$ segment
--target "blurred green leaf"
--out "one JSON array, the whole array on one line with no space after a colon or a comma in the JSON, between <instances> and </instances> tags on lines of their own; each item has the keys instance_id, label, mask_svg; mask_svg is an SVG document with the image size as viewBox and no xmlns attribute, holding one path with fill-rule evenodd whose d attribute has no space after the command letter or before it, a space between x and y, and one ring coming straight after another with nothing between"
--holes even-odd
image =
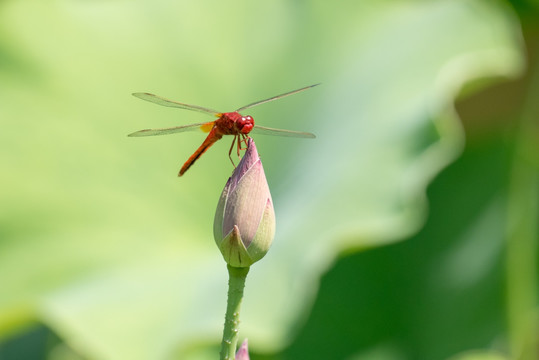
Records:
<instances>
[{"instance_id":1,"label":"blurred green leaf","mask_svg":"<svg viewBox=\"0 0 539 360\"><path fill-rule=\"evenodd\" d=\"M428 188L430 209L428 221L420 232L405 241L344 257L322 278L320 291L308 321L293 344L283 352L283 359L314 358L348 359L354 353L361 360L395 359L423 360L446 359L464 349L485 347L506 333L503 283L499 280L503 273L504 231L506 212L506 174L510 167L509 146L504 140L498 137L469 144L461 157L441 173Z\"/></svg>"},{"instance_id":2,"label":"blurred green leaf","mask_svg":"<svg viewBox=\"0 0 539 360\"><path fill-rule=\"evenodd\" d=\"M230 171L227 140L215 145L181 180L175 177L179 167L203 139L189 134L149 139L129 139L124 135L139 129L205 121L202 115L157 107L130 97L130 93L144 90L181 101L225 110L321 80L323 85L300 95L254 109L251 114L259 124L317 133L316 141L256 138L272 191L277 217L277 234L273 250L253 269L247 282L242 328L253 348L272 352L286 345L313 298L320 277L338 253L397 241L418 230L425 218L425 189L430 180L462 151L462 133L451 103L463 84L482 77L516 76L523 67L518 25L509 9L487 1L387 2L315 2L250 4L208 1L190 3L148 2L8 2L1 5L0 22L8 32L14 56L27 58L23 75L0 70L2 131L0 135L0 161L3 167L0 219L0 331L6 333L37 318L55 330L69 345L88 358L125 359L187 358L195 346L219 341L225 305L226 270L212 239L212 220L217 200Z\"/></svg>"}]
</instances>

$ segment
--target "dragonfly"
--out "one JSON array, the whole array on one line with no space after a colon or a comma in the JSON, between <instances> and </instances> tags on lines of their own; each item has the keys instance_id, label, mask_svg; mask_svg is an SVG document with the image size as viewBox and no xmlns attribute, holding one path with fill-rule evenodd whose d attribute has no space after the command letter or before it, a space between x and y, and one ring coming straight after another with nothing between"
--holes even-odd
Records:
<instances>
[{"instance_id":1,"label":"dragonfly","mask_svg":"<svg viewBox=\"0 0 539 360\"><path fill-rule=\"evenodd\" d=\"M128 135L130 137L139 137L165 135L197 130L208 134L204 141L199 147L188 159L183 165L179 172L178 176L182 176L212 145L226 135L233 135L233 140L229 152L229 158L235 167L231 155L236 143L238 158L241 150L246 150L242 148L242 144L246 144L250 134L274 135L278 136L302 138L315 138L314 134L307 132L303 132L271 128L255 125L254 120L250 115L244 116L240 112L252 108L256 106L302 92L318 85L314 84L265 99L257 101L241 107L231 112L221 112L208 108L200 106L187 104L167 99L160 96L149 93L133 93L132 95L136 97L162 106L178 108L203 113L218 118L213 121L159 129L146 129L134 132Z\"/></svg>"}]
</instances>

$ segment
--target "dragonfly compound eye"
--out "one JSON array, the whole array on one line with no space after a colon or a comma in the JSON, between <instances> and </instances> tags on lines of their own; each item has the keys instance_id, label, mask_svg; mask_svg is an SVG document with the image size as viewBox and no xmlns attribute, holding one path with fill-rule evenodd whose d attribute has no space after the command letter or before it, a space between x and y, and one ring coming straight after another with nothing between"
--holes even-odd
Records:
<instances>
[{"instance_id":1,"label":"dragonfly compound eye","mask_svg":"<svg viewBox=\"0 0 539 360\"><path fill-rule=\"evenodd\" d=\"M250 116L243 116L239 122L239 124L240 132L244 134L248 134L252 129L254 126L254 119Z\"/></svg>"}]
</instances>

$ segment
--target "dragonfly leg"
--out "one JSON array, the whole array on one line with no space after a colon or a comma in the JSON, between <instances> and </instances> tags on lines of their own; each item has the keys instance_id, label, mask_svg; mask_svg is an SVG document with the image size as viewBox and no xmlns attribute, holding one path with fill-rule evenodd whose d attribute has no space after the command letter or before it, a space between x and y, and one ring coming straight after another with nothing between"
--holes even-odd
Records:
<instances>
[{"instance_id":1,"label":"dragonfly leg","mask_svg":"<svg viewBox=\"0 0 539 360\"><path fill-rule=\"evenodd\" d=\"M234 167L234 168L236 167L233 160L232 161L231 153L232 155L232 151L236 142L236 137L237 139L238 135L234 135L233 141L229 150L229 158L232 163L232 164ZM239 145L239 141L238 139L238 143Z\"/></svg>"},{"instance_id":2,"label":"dragonfly leg","mask_svg":"<svg viewBox=\"0 0 539 360\"><path fill-rule=\"evenodd\" d=\"M248 135L242 134L240 136L241 140L238 141L237 147L237 151L238 159L240 156L240 151L246 150L247 148L247 140L249 137ZM245 144L243 148L242 143Z\"/></svg>"},{"instance_id":3,"label":"dragonfly leg","mask_svg":"<svg viewBox=\"0 0 539 360\"><path fill-rule=\"evenodd\" d=\"M238 150L247 150L247 141L250 137L247 135L242 134L241 144L242 143L243 143L245 147L240 147L240 144L238 144Z\"/></svg>"},{"instance_id":4,"label":"dragonfly leg","mask_svg":"<svg viewBox=\"0 0 539 360\"><path fill-rule=\"evenodd\" d=\"M240 157L241 144L243 140L243 137L240 135L238 139L237 148L237 155L239 159Z\"/></svg>"}]
</instances>

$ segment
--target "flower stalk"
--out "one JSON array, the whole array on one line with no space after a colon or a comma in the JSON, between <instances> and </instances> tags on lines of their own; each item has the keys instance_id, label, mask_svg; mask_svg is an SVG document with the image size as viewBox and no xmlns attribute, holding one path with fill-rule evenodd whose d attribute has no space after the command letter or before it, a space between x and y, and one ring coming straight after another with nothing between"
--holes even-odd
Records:
<instances>
[{"instance_id":1,"label":"flower stalk","mask_svg":"<svg viewBox=\"0 0 539 360\"><path fill-rule=\"evenodd\" d=\"M240 310L243 297L244 289L246 278L250 268L248 267L234 267L230 265L227 265L229 276L229 284L227 305L223 335L221 346L220 359L223 360L234 360L239 336Z\"/></svg>"}]
</instances>

